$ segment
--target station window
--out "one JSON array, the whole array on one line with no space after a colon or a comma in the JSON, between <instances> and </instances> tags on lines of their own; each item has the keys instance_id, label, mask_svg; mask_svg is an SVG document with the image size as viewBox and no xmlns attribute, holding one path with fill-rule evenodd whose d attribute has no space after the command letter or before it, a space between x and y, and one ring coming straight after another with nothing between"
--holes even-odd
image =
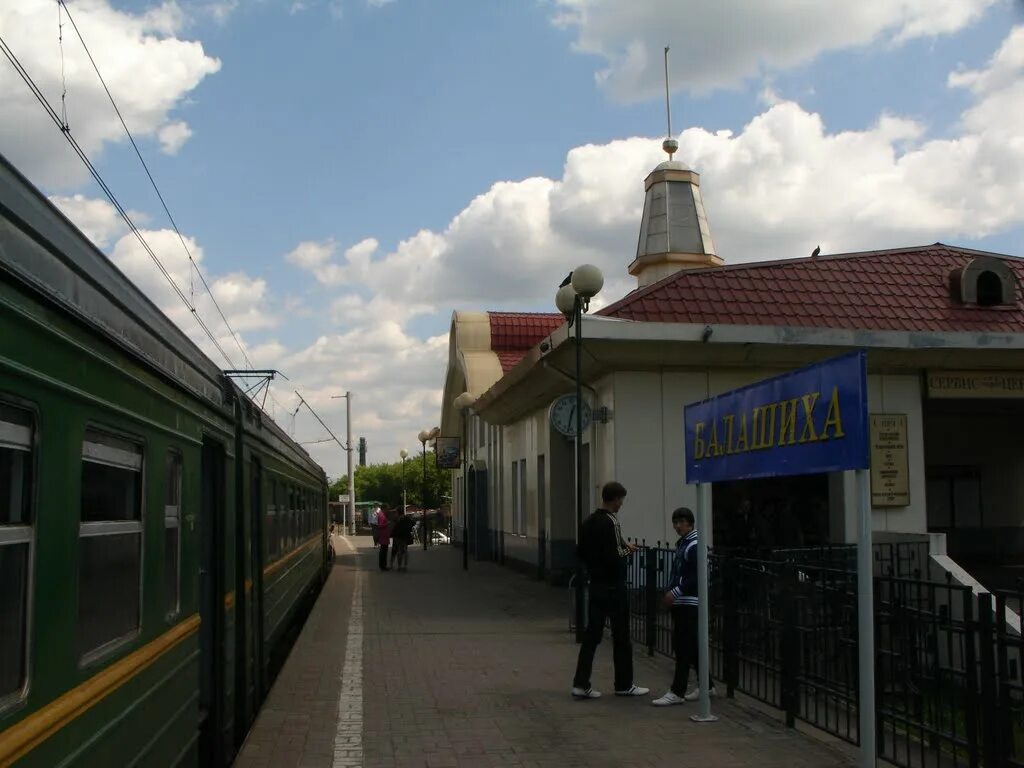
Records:
<instances>
[{"instance_id":1,"label":"station window","mask_svg":"<svg viewBox=\"0 0 1024 768\"><path fill-rule=\"evenodd\" d=\"M164 520L165 533L164 540L164 573L165 609L168 617L177 615L180 609L181 539L182 469L181 454L171 450L166 456L165 483Z\"/></svg>"},{"instance_id":2,"label":"station window","mask_svg":"<svg viewBox=\"0 0 1024 768\"><path fill-rule=\"evenodd\" d=\"M142 474L143 454L141 446L127 440L94 430L88 430L83 441L82 455L80 539L78 573L77 645L80 656L89 657L109 644L138 631L140 624L142 510Z\"/></svg>"},{"instance_id":3,"label":"station window","mask_svg":"<svg viewBox=\"0 0 1024 768\"><path fill-rule=\"evenodd\" d=\"M0 700L18 692L24 684L27 671L27 611L30 552L32 537L32 472L33 420L32 413L0 403L0 586L0 665Z\"/></svg>"}]
</instances>

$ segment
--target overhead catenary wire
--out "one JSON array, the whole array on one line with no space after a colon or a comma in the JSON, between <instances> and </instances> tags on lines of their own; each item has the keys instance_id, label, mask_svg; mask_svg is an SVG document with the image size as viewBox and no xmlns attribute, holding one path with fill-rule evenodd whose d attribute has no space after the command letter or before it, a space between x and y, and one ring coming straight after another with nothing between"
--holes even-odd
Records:
<instances>
[{"instance_id":1,"label":"overhead catenary wire","mask_svg":"<svg viewBox=\"0 0 1024 768\"><path fill-rule=\"evenodd\" d=\"M71 132L63 123L60 116L55 110L2 36L0 34L0 49L32 92L44 110L58 128L76 154L144 249L154 262L174 291L187 307L206 336L231 367L235 365L214 334L199 314L195 307L174 280L144 237L127 211L121 204Z\"/></svg>"},{"instance_id":2,"label":"overhead catenary wire","mask_svg":"<svg viewBox=\"0 0 1024 768\"><path fill-rule=\"evenodd\" d=\"M190 283L193 269L197 275L249 368L254 367L238 337L216 299L200 268L195 262L192 254L156 182L103 77L73 17L64 0L57 0L59 6L63 7L82 46L141 164L187 256L190 267Z\"/></svg>"},{"instance_id":3,"label":"overhead catenary wire","mask_svg":"<svg viewBox=\"0 0 1024 768\"><path fill-rule=\"evenodd\" d=\"M343 450L347 451L351 449L341 442L334 434L313 408L309 405L298 391L294 391L299 400L301 405L305 405L307 409L308 409L328 433L333 441L339 445ZM296 409L296 414L298 411L298 406Z\"/></svg>"},{"instance_id":4,"label":"overhead catenary wire","mask_svg":"<svg viewBox=\"0 0 1024 768\"><path fill-rule=\"evenodd\" d=\"M66 103L67 91L64 50L63 43L63 6L61 2L58 2L58 41L60 54L62 90L61 97L61 110L62 126L66 131L69 127L67 116L67 107Z\"/></svg>"}]
</instances>

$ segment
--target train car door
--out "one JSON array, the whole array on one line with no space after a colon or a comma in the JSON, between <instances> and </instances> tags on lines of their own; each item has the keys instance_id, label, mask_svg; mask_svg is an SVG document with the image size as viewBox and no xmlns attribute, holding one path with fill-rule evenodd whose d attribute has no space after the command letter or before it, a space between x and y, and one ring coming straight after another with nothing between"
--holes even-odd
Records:
<instances>
[{"instance_id":1,"label":"train car door","mask_svg":"<svg viewBox=\"0 0 1024 768\"><path fill-rule=\"evenodd\" d=\"M254 717L265 695L262 671L265 667L263 640L263 618L262 587L263 551L261 544L263 537L262 527L263 523L262 468L259 460L254 458L251 465L250 554L250 572L249 577L251 584L247 606L249 612L251 633L249 678L251 702L249 712Z\"/></svg>"},{"instance_id":2,"label":"train car door","mask_svg":"<svg viewBox=\"0 0 1024 768\"><path fill-rule=\"evenodd\" d=\"M223 443L204 435L202 450L201 483L200 562L200 723L199 721L201 766L222 766L225 761L222 736L224 725L224 590L222 565L218 556L223 549L225 509L225 451Z\"/></svg>"}]
</instances>

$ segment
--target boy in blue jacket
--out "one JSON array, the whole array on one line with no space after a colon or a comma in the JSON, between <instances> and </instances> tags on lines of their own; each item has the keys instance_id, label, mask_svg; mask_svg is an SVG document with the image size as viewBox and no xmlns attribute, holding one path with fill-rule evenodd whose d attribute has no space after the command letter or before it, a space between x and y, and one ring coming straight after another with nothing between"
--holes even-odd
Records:
<instances>
[{"instance_id":1,"label":"boy in blue jacket","mask_svg":"<svg viewBox=\"0 0 1024 768\"><path fill-rule=\"evenodd\" d=\"M694 527L694 515L688 508L682 507L672 512L672 524L679 537L673 559L668 591L664 595L663 602L671 611L673 630L673 646L676 663L674 677L670 690L661 697L652 701L654 706L669 706L697 700L699 692L697 687L687 695L686 690L691 667L698 669L698 636L697 533ZM715 690L712 685L709 695L715 695Z\"/></svg>"}]
</instances>

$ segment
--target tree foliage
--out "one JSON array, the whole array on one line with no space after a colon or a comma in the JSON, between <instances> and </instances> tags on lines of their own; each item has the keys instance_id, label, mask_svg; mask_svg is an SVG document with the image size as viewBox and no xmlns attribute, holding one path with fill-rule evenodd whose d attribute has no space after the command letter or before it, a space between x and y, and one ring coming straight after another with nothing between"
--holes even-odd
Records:
<instances>
[{"instance_id":1,"label":"tree foliage","mask_svg":"<svg viewBox=\"0 0 1024 768\"><path fill-rule=\"evenodd\" d=\"M399 507L402 503L403 475L402 461L389 464L379 463L355 468L356 500L377 500L391 507ZM450 471L437 469L434 453L429 450L426 455L426 508L436 508L449 500L451 484ZM405 463L405 475L406 503L412 506L422 506L423 496L423 459L421 455L409 457ZM339 494L346 494L348 490L348 476L342 476L330 486L331 499L336 500Z\"/></svg>"}]
</instances>

